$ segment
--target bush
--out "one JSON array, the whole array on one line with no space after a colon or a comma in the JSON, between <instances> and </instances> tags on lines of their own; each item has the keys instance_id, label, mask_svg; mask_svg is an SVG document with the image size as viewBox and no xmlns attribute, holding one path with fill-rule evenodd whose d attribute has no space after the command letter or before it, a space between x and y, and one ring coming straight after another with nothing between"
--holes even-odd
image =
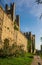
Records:
<instances>
[{"instance_id":1,"label":"bush","mask_svg":"<svg viewBox=\"0 0 42 65\"><path fill-rule=\"evenodd\" d=\"M25 55L25 51L21 48L24 47L22 45L18 46L17 47L16 43L12 45L13 50L14 48L13 54L15 57L24 56Z\"/></svg>"},{"instance_id":2,"label":"bush","mask_svg":"<svg viewBox=\"0 0 42 65\"><path fill-rule=\"evenodd\" d=\"M4 57L13 56L14 55L16 57L23 56L21 57L25 56L25 51L23 49L23 45L18 46L15 42L12 46L9 46L9 41L10 40L6 39L5 38L4 43L3 49L0 50L1 54L0 55Z\"/></svg>"},{"instance_id":3,"label":"bush","mask_svg":"<svg viewBox=\"0 0 42 65\"><path fill-rule=\"evenodd\" d=\"M0 49L0 56L4 57L9 56L10 52L9 40L7 38L4 40L4 44L3 49Z\"/></svg>"}]
</instances>

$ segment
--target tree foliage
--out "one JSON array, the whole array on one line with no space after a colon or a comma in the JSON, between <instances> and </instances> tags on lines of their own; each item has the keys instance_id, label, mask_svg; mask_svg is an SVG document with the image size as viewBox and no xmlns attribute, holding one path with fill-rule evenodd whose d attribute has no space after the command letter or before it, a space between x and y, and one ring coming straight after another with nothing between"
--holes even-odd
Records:
<instances>
[{"instance_id":1,"label":"tree foliage","mask_svg":"<svg viewBox=\"0 0 42 65\"><path fill-rule=\"evenodd\" d=\"M42 4L42 0L36 0L37 4Z\"/></svg>"},{"instance_id":2,"label":"tree foliage","mask_svg":"<svg viewBox=\"0 0 42 65\"><path fill-rule=\"evenodd\" d=\"M40 37L41 42L42 41L42 37Z\"/></svg>"},{"instance_id":3,"label":"tree foliage","mask_svg":"<svg viewBox=\"0 0 42 65\"><path fill-rule=\"evenodd\" d=\"M38 4L42 4L42 0L36 0L37 5ZM42 14L41 12L40 19L42 18Z\"/></svg>"}]
</instances>

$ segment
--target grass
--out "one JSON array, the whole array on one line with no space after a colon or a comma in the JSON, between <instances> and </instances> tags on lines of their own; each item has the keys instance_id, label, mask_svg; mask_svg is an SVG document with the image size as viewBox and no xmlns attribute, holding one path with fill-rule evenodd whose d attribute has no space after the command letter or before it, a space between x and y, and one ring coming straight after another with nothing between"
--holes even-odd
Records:
<instances>
[{"instance_id":1,"label":"grass","mask_svg":"<svg viewBox=\"0 0 42 65\"><path fill-rule=\"evenodd\" d=\"M30 65L33 59L33 55L29 53L24 56L26 57L12 57L4 58L0 58L0 65Z\"/></svg>"}]
</instances>

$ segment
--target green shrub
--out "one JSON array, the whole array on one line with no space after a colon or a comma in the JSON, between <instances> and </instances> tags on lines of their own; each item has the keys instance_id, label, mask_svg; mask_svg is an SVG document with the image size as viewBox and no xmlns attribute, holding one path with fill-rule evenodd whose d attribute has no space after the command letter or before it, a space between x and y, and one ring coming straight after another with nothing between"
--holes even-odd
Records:
<instances>
[{"instance_id":1,"label":"green shrub","mask_svg":"<svg viewBox=\"0 0 42 65\"><path fill-rule=\"evenodd\" d=\"M13 50L13 54L15 57L24 56L25 54L25 52L22 48L24 47L22 45L18 46L17 44L16 46L16 43L12 45L12 49L15 49Z\"/></svg>"},{"instance_id":2,"label":"green shrub","mask_svg":"<svg viewBox=\"0 0 42 65\"><path fill-rule=\"evenodd\" d=\"M4 57L13 56L17 57L22 56L22 57L25 56L25 51L23 49L23 45L18 46L16 43L12 44L12 46L9 46L9 41L10 40L6 39L5 38L4 43L3 49L0 50L2 56Z\"/></svg>"}]
</instances>

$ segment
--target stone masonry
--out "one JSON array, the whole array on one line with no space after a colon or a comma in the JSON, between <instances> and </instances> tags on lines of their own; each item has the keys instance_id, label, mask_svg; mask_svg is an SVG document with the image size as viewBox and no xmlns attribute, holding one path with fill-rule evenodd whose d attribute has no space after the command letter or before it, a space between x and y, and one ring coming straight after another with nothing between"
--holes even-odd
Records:
<instances>
[{"instance_id":1,"label":"stone masonry","mask_svg":"<svg viewBox=\"0 0 42 65\"><path fill-rule=\"evenodd\" d=\"M16 41L17 45L23 45L25 47L23 48L27 53L27 39L18 29L18 31L14 29L14 25L15 19L16 16L14 15L13 17L13 12L10 13L10 11L13 11L14 7L12 10L8 10L8 12L3 10L3 9L0 5L0 48L4 47L3 46L4 41L6 38L9 39L10 42L8 43L11 45L15 43ZM12 7L13 7L12 3L11 6ZM7 8L7 5L6 6ZM9 14L8 15L8 13L9 13ZM14 14L15 14L15 13L14 12Z\"/></svg>"},{"instance_id":2,"label":"stone masonry","mask_svg":"<svg viewBox=\"0 0 42 65\"><path fill-rule=\"evenodd\" d=\"M33 36L31 32L28 32L24 33L24 34L28 40L28 41L32 41L30 42L31 44L31 48L30 46L29 52L34 53L35 51L35 36L34 34Z\"/></svg>"}]
</instances>

